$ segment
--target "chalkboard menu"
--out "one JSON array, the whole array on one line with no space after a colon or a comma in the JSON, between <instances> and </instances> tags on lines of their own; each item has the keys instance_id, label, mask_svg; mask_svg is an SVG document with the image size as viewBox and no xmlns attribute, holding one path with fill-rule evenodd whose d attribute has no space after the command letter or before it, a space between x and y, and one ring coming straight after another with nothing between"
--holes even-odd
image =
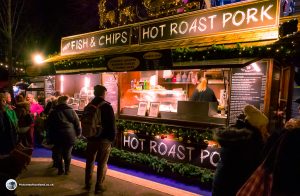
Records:
<instances>
[{"instance_id":1,"label":"chalkboard menu","mask_svg":"<svg viewBox=\"0 0 300 196\"><path fill-rule=\"evenodd\" d=\"M107 94L105 98L105 100L111 103L112 107L113 107L114 113L117 113L118 109L118 84L117 86L118 81L117 76L116 74L108 73L103 73L102 76L102 83L107 89Z\"/></svg>"},{"instance_id":2,"label":"chalkboard menu","mask_svg":"<svg viewBox=\"0 0 300 196\"><path fill-rule=\"evenodd\" d=\"M47 98L54 95L55 89L55 77L50 77L52 76L48 77L45 80L45 97Z\"/></svg>"},{"instance_id":3,"label":"chalkboard menu","mask_svg":"<svg viewBox=\"0 0 300 196\"><path fill-rule=\"evenodd\" d=\"M236 121L238 115L241 114L243 109L245 105L250 104L254 105L257 108L263 111L264 107L264 99L266 83L266 78L267 62L257 62L241 68L232 68L232 78L230 104L230 111L229 109L230 115L229 124L234 124Z\"/></svg>"}]
</instances>

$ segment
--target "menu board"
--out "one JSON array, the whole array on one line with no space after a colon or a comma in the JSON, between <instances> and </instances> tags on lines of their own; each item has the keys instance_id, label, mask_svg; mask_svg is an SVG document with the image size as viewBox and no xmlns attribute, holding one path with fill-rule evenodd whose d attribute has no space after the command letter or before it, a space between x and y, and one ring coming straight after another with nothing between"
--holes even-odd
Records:
<instances>
[{"instance_id":1,"label":"menu board","mask_svg":"<svg viewBox=\"0 0 300 196\"><path fill-rule=\"evenodd\" d=\"M267 62L257 62L249 65L245 67L239 68L232 68L232 76L230 104L230 111L229 109L230 115L229 124L233 124L237 121L237 116L242 113L242 111L245 105L250 104L261 110L263 113L264 105L264 99L266 84L266 78Z\"/></svg>"},{"instance_id":2,"label":"menu board","mask_svg":"<svg viewBox=\"0 0 300 196\"><path fill-rule=\"evenodd\" d=\"M110 73L103 73L102 76L102 83L107 89L107 93L105 99L106 101L110 102L113 108L115 114L118 110L118 79L116 74Z\"/></svg>"},{"instance_id":3,"label":"menu board","mask_svg":"<svg viewBox=\"0 0 300 196\"><path fill-rule=\"evenodd\" d=\"M47 98L53 95L54 95L55 89L55 77L50 76L50 77L45 78L45 97Z\"/></svg>"}]
</instances>

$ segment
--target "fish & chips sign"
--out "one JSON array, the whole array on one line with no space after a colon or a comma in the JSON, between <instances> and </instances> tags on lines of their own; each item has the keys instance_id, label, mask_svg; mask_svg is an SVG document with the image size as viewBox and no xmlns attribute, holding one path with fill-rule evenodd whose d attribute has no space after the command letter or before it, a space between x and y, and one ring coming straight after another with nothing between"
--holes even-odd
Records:
<instances>
[{"instance_id":1,"label":"fish & chips sign","mask_svg":"<svg viewBox=\"0 0 300 196\"><path fill-rule=\"evenodd\" d=\"M277 0L267 0L263 1L247 1L230 5L217 7L206 10L201 10L197 11L145 22L138 24L129 25L108 30L94 32L85 34L62 38L61 45L61 54L63 55L89 52L105 48L120 46L127 46L131 44L130 41L133 26L139 28L139 45L148 44L155 42L172 41L172 40L196 37L203 37L212 35L234 33L242 33L242 31L260 29L268 29L272 27L278 27L279 15L278 7L279 1ZM275 34L270 36L266 39L275 39L279 36Z\"/></svg>"}]
</instances>

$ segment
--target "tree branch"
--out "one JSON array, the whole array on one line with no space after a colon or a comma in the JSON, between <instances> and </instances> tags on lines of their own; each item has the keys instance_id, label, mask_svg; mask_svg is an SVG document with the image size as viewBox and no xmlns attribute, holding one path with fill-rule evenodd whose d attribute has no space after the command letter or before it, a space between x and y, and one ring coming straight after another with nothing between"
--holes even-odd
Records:
<instances>
[{"instance_id":1,"label":"tree branch","mask_svg":"<svg viewBox=\"0 0 300 196\"><path fill-rule=\"evenodd\" d=\"M18 13L17 16L16 22L14 21L15 17L15 13L14 14L13 24L15 24L14 33L13 31L13 35L14 37L16 33L18 28L20 19L20 15L22 14L25 2L26 1L22 0L22 3L20 9L18 11L19 15ZM15 7L15 12L17 11L17 3Z\"/></svg>"}]
</instances>

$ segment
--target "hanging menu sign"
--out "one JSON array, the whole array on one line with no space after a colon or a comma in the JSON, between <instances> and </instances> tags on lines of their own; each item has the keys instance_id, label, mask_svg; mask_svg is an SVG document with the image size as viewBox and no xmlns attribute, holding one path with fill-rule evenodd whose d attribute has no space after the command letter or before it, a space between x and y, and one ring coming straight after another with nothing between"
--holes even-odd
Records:
<instances>
[{"instance_id":1,"label":"hanging menu sign","mask_svg":"<svg viewBox=\"0 0 300 196\"><path fill-rule=\"evenodd\" d=\"M259 61L261 62L254 63L242 68L234 68L232 71L232 83L231 87L230 108L230 115L229 124L233 124L237 121L237 116L242 113L242 111L245 105L250 104L263 111L264 105L264 99L266 84L266 78L267 62L263 62Z\"/></svg>"}]
</instances>

